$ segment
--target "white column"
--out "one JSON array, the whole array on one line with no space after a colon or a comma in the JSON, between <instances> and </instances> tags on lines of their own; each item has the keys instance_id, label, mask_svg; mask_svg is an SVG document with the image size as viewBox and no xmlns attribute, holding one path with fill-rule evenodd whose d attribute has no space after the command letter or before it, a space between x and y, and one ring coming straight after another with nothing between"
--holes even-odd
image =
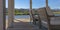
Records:
<instances>
[{"instance_id":1,"label":"white column","mask_svg":"<svg viewBox=\"0 0 60 30\"><path fill-rule=\"evenodd\" d=\"M5 10L5 0L0 0L0 30L5 30L5 12L4 14Z\"/></svg>"},{"instance_id":2,"label":"white column","mask_svg":"<svg viewBox=\"0 0 60 30\"><path fill-rule=\"evenodd\" d=\"M14 0L8 0L8 27L13 27L13 23L14 17Z\"/></svg>"}]
</instances>

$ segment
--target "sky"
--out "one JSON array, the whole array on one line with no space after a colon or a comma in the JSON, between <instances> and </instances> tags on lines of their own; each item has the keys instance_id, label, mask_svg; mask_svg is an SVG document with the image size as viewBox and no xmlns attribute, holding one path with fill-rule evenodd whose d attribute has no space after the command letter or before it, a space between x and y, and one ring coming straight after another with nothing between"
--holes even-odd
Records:
<instances>
[{"instance_id":1,"label":"sky","mask_svg":"<svg viewBox=\"0 0 60 30\"><path fill-rule=\"evenodd\" d=\"M15 3L13 4L15 4L14 7L19 9L22 8L29 9L30 5L29 3L31 3L29 1L31 0L14 0ZM45 7L45 0L32 0L32 8L38 8ZM52 9L60 9L60 0L49 0L48 3L49 7ZM6 8L8 8L8 0L6 0Z\"/></svg>"}]
</instances>

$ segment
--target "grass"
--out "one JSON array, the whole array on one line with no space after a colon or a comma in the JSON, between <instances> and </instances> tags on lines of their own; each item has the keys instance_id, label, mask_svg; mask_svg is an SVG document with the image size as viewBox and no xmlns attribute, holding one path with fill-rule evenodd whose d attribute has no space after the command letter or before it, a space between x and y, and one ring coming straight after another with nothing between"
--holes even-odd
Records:
<instances>
[{"instance_id":1,"label":"grass","mask_svg":"<svg viewBox=\"0 0 60 30\"><path fill-rule=\"evenodd\" d=\"M60 12L52 12L55 14L60 14Z\"/></svg>"}]
</instances>

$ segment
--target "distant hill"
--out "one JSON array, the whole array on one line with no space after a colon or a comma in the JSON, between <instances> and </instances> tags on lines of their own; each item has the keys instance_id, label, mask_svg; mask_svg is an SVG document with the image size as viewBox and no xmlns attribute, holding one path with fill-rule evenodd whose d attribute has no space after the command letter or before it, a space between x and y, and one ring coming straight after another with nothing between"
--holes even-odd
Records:
<instances>
[{"instance_id":1,"label":"distant hill","mask_svg":"<svg viewBox=\"0 0 60 30\"><path fill-rule=\"evenodd\" d=\"M25 9L21 8L22 9L15 9L15 10L24 12L25 11L29 11L29 9ZM6 13L8 10L8 8L6 8ZM33 9L34 11L38 9Z\"/></svg>"},{"instance_id":2,"label":"distant hill","mask_svg":"<svg viewBox=\"0 0 60 30\"><path fill-rule=\"evenodd\" d=\"M22 14L26 15L29 14L29 9L25 9L21 8L23 9L15 9L15 14L19 14L18 15ZM52 12L60 12L60 9L51 9ZM37 9L32 9L34 12L34 14L37 14ZM8 13L8 8L6 8L6 13Z\"/></svg>"},{"instance_id":3,"label":"distant hill","mask_svg":"<svg viewBox=\"0 0 60 30\"><path fill-rule=\"evenodd\" d=\"M22 9L14 9L16 10L24 12L25 11L29 11L29 9L25 9L21 8ZM50 9L54 12L58 11L59 13L60 9ZM37 9L32 9L35 11L37 11ZM6 11L8 11L8 8L6 8Z\"/></svg>"}]
</instances>

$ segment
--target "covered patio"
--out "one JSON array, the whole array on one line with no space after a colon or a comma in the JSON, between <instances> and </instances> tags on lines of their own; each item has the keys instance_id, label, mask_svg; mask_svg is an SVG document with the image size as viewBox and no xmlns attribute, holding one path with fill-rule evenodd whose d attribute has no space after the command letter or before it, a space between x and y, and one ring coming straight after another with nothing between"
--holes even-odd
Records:
<instances>
[{"instance_id":1,"label":"covered patio","mask_svg":"<svg viewBox=\"0 0 60 30\"><path fill-rule=\"evenodd\" d=\"M37 23L35 22L36 20L34 18L34 13L32 9L32 0L30 0L30 9L29 14L30 12L30 17L29 22L27 19L23 21L24 20L20 21L22 20L15 20L14 17L14 0L8 0L8 18L7 29L6 26L6 9L5 4L6 0L0 0L0 30L42 30L37 27L38 26L32 25ZM46 10L48 10L48 0L46 0ZM48 30L50 30L50 23L48 22L49 23L48 26L49 24ZM39 22L40 23L40 19L38 20ZM29 24L29 23L33 23L33 24ZM33 22L30 21L34 20L33 21ZM39 24L39 25L40 25L41 24Z\"/></svg>"}]
</instances>

